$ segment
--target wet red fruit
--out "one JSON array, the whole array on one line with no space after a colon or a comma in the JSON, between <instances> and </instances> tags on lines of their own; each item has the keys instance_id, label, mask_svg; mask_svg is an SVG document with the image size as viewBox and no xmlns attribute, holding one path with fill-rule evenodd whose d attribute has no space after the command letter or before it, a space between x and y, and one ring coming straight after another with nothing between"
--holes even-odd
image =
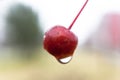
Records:
<instances>
[{"instance_id":1,"label":"wet red fruit","mask_svg":"<svg viewBox=\"0 0 120 80\"><path fill-rule=\"evenodd\" d=\"M78 41L77 37L69 30L66 28L62 26L56 26L54 27L47 32L45 33L44 44L44 48L51 54L55 57L57 58L55 59L60 59L68 57L73 55L73 53L77 45Z\"/></svg>"},{"instance_id":2,"label":"wet red fruit","mask_svg":"<svg viewBox=\"0 0 120 80\"><path fill-rule=\"evenodd\" d=\"M74 35L74 33L70 31L70 30L80 14L86 5L88 1L89 0L86 0L85 4L83 6L75 18L71 24L68 29L63 26L55 26L51 29L45 33L44 42L43 41L44 45L44 49L45 49L52 55L60 62L64 64L68 63L72 58L73 54L74 51L76 47L78 42L78 38Z\"/></svg>"}]
</instances>

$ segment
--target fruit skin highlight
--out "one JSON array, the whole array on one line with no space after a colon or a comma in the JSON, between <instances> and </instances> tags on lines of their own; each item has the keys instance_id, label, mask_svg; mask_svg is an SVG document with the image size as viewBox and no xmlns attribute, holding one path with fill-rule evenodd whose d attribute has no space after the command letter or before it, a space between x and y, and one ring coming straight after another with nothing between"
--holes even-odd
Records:
<instances>
[{"instance_id":1,"label":"fruit skin highlight","mask_svg":"<svg viewBox=\"0 0 120 80\"><path fill-rule=\"evenodd\" d=\"M44 49L45 49L52 55L60 62L60 59L62 59L73 56L74 51L77 46L78 42L78 39L74 33L70 31L70 30L79 16L86 5L88 1L89 0L86 0L86 1L75 18L71 24L68 28L63 27L65 26L57 25L53 27L48 31L45 33L43 44L44 44ZM65 64L64 62L63 64Z\"/></svg>"},{"instance_id":2,"label":"fruit skin highlight","mask_svg":"<svg viewBox=\"0 0 120 80\"><path fill-rule=\"evenodd\" d=\"M73 54L78 42L78 38L75 36L73 32L72 32L68 29L63 26L62 26L56 25L58 26L55 26L51 29L45 33L44 42L44 48L52 55L57 59L60 59L68 57L73 55Z\"/></svg>"}]
</instances>

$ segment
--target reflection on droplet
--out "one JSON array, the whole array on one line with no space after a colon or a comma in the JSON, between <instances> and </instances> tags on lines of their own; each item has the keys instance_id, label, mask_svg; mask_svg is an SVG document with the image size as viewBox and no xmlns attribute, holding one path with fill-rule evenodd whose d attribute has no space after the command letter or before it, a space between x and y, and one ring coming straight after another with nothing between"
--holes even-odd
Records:
<instances>
[{"instance_id":1,"label":"reflection on droplet","mask_svg":"<svg viewBox=\"0 0 120 80\"><path fill-rule=\"evenodd\" d=\"M65 58L59 59L58 60L59 62L63 64L66 64L70 62L72 58L72 56L70 56Z\"/></svg>"}]
</instances>

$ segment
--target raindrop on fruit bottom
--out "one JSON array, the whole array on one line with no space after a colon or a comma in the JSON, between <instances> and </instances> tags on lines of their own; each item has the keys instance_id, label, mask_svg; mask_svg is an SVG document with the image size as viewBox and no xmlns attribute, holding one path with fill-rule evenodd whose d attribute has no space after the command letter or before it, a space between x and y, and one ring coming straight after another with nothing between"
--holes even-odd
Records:
<instances>
[{"instance_id":1,"label":"raindrop on fruit bottom","mask_svg":"<svg viewBox=\"0 0 120 80\"><path fill-rule=\"evenodd\" d=\"M59 59L58 58L58 62L62 63L63 64L69 63L71 61L72 57L73 56L70 56L65 58Z\"/></svg>"},{"instance_id":2,"label":"raindrop on fruit bottom","mask_svg":"<svg viewBox=\"0 0 120 80\"><path fill-rule=\"evenodd\" d=\"M45 49L59 61L60 63L65 64L71 61L73 54L76 48L78 43L78 39L75 34L71 31L70 30L80 14L86 5L88 1L89 0L86 0L86 1L81 9L71 24L68 28L67 28L63 26L57 25L53 27L48 31L45 33L43 44L44 44L44 49Z\"/></svg>"}]
</instances>

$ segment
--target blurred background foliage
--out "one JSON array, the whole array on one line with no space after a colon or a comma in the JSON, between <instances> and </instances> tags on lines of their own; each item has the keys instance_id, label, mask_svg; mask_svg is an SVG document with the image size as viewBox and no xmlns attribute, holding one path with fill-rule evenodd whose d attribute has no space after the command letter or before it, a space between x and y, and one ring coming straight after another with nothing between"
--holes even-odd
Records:
<instances>
[{"instance_id":1,"label":"blurred background foliage","mask_svg":"<svg viewBox=\"0 0 120 80\"><path fill-rule=\"evenodd\" d=\"M35 50L38 48L41 48L43 35L43 31L40 24L39 25L39 21L37 13L35 13L35 12L31 7L27 6L26 6L23 4L17 3L19 4L16 4L10 7L10 8L7 15L6 19L7 25L8 38L7 40L9 41L7 41L9 45L15 47L13 48L18 48L22 50L22 51L19 56L21 55L21 57L24 57L26 59L31 58L35 55L36 55L34 51Z\"/></svg>"}]
</instances>

